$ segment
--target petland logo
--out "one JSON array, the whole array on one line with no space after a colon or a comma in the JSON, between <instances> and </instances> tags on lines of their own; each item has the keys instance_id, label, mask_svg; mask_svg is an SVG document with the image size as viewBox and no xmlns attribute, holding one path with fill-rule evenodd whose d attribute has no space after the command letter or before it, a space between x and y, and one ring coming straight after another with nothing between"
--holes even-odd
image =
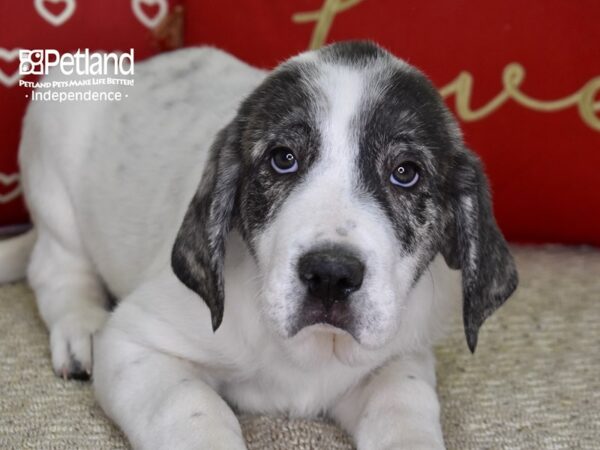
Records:
<instances>
[{"instance_id":1,"label":"petland logo","mask_svg":"<svg viewBox=\"0 0 600 450\"><path fill-rule=\"evenodd\" d=\"M43 77L36 81L19 80L19 86L31 89L25 96L33 101L71 102L90 101L120 101L129 97L126 89L134 87L134 50L130 49L129 53L115 53L91 52L87 49L71 53L60 54L57 50L51 49L19 50L20 63L19 71L22 76L29 75L47 75L51 72L60 76Z\"/></svg>"},{"instance_id":2,"label":"petland logo","mask_svg":"<svg viewBox=\"0 0 600 450\"><path fill-rule=\"evenodd\" d=\"M134 48L127 53L90 53L89 49L79 50L74 53L65 53L61 55L56 49L35 49L31 50L21 49L19 53L20 62L19 71L21 75L47 75L52 67L58 67L63 75L104 76L125 76L134 75Z\"/></svg>"}]
</instances>

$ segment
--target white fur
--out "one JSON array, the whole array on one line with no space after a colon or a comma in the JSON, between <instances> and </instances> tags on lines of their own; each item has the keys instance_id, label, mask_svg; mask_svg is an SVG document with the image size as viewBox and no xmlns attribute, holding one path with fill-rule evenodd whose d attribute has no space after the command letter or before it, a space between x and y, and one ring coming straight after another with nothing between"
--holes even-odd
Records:
<instances>
[{"instance_id":1,"label":"white fur","mask_svg":"<svg viewBox=\"0 0 600 450\"><path fill-rule=\"evenodd\" d=\"M94 389L102 407L124 431L136 449L245 449L238 421L227 403L245 411L313 417L325 412L353 434L359 449L405 448L443 449L431 345L460 296L458 273L450 271L439 256L412 289L409 284L414 262L394 248L393 230L381 210L351 189L357 146L348 125L353 111L360 107L365 80L359 71L336 67L325 68L317 81L328 95L329 107L320 120L324 137L323 156L301 188L291 194L257 244L258 265L235 232L228 239L225 266L225 311L222 326L213 334L207 305L173 275L169 255L180 223L197 186L207 152L218 130L231 120L241 99L260 83L266 75L217 50L206 48L181 51L136 66L136 85L128 101L117 104L32 104L27 114L20 156L25 193L38 233L28 272L29 280L35 290L42 316L50 331L54 370L63 374L68 368L70 351L91 371L91 335L101 329L107 318L103 285L123 300L94 340ZM346 333L323 325L306 328L289 340L282 337L297 306L291 263L303 246L321 240L345 242L357 248L365 258L368 271L357 307L364 322L360 345ZM346 237L335 231L341 226L347 230Z\"/></svg>"}]
</instances>

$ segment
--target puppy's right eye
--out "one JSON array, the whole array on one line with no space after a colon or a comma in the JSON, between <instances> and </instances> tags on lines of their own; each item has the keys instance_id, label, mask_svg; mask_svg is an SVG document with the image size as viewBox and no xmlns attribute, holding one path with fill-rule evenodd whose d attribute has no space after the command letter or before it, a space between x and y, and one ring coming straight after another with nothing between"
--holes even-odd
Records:
<instances>
[{"instance_id":1,"label":"puppy's right eye","mask_svg":"<svg viewBox=\"0 0 600 450\"><path fill-rule=\"evenodd\" d=\"M390 180L392 184L405 188L409 188L415 185L419 180L419 169L417 165L413 162L409 161L405 161L397 167L392 173L390 177Z\"/></svg>"},{"instance_id":2,"label":"puppy's right eye","mask_svg":"<svg viewBox=\"0 0 600 450\"><path fill-rule=\"evenodd\" d=\"M296 172L298 169L298 162L292 150L286 147L278 147L273 149L271 153L271 166L277 173L282 174L286 174Z\"/></svg>"}]
</instances>

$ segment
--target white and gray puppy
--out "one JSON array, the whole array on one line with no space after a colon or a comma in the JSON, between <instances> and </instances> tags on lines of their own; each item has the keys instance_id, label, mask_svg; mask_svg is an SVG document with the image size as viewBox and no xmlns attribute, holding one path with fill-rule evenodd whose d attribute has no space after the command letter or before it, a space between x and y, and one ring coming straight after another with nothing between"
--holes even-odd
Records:
<instances>
[{"instance_id":1,"label":"white and gray puppy","mask_svg":"<svg viewBox=\"0 0 600 450\"><path fill-rule=\"evenodd\" d=\"M211 48L188 49L160 56L136 66L135 87L126 101L111 103L32 104L27 113L20 154L24 190L36 231L0 249L6 280L19 274L27 250L32 249L27 275L37 297L40 312L49 329L54 370L63 377L88 378L92 369L92 335L94 388L102 408L122 428L136 449L242 449L246 446L234 411L332 418L352 435L359 449L444 449L431 345L461 299L468 348L474 351L480 326L512 293L518 282L514 264L493 217L486 180L478 159L465 147L456 123L431 83L419 71L370 42L346 42L296 56L269 73L251 67L222 52ZM109 317L107 291L122 301Z\"/></svg>"}]
</instances>

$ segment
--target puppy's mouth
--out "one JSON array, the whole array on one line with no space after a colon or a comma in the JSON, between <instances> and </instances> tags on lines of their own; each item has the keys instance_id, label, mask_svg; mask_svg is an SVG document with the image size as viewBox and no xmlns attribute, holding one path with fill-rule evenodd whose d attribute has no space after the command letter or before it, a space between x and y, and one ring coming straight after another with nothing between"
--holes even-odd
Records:
<instances>
[{"instance_id":1,"label":"puppy's mouth","mask_svg":"<svg viewBox=\"0 0 600 450\"><path fill-rule=\"evenodd\" d=\"M349 334L357 343L353 314L347 301L333 301L329 304L324 304L309 295L305 298L302 306L299 311L290 333L290 338L296 335L301 331L306 329L324 331L336 334Z\"/></svg>"},{"instance_id":2,"label":"puppy's mouth","mask_svg":"<svg viewBox=\"0 0 600 450\"><path fill-rule=\"evenodd\" d=\"M299 331L294 339L298 339L306 344L310 343L310 360L314 363L324 363L334 360L346 366L352 367L363 364L365 360L365 353L359 351L360 346L357 345L357 341L346 331L328 324L320 323L305 327Z\"/></svg>"}]
</instances>

